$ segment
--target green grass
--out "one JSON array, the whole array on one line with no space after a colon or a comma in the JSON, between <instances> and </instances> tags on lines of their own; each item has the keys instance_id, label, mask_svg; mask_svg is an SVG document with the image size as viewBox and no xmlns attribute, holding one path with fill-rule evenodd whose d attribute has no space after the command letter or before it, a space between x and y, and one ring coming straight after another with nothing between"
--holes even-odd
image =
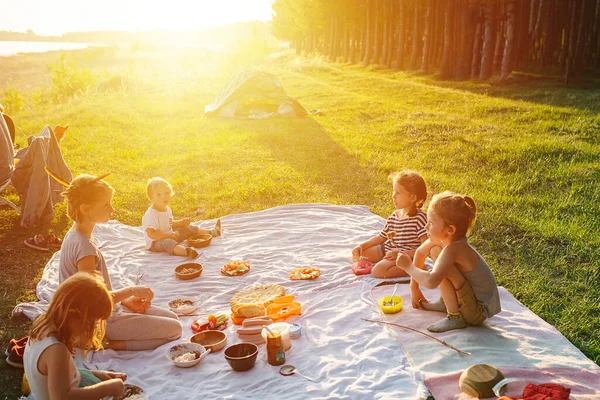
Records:
<instances>
[{"instance_id":1,"label":"green grass","mask_svg":"<svg viewBox=\"0 0 600 400\"><path fill-rule=\"evenodd\" d=\"M178 216L188 215L199 207L206 208L206 218L264 209L283 204L313 202L368 205L373 212L386 217L392 210L390 172L412 168L425 176L431 194L447 189L471 195L478 205L478 220L471 239L496 272L498 281L531 310L549 322L597 364L600 360L600 271L600 184L600 92L596 81L576 89L566 89L554 81L516 79L512 84L501 86L480 82L440 82L430 75L425 76L297 58L290 54L269 56L260 67L279 76L285 89L306 107L324 110L321 116L295 120L241 121L203 118L203 108L244 61L227 54L216 55L185 53L169 55L108 50L75 52L80 68L89 69L97 76L87 93L59 102L38 101L52 86L51 72L45 67L58 59L58 53L12 57L0 67L6 79L0 89L20 90L26 105L21 111L9 111L17 122L18 143L25 145L27 135L36 133L46 124L70 123L71 127L61 147L74 174L114 172L107 180L116 188L114 204L118 221L137 226L147 206L144 190L147 178L162 175L172 183L176 192L172 206ZM5 209L0 210L0 277L5 286L0 292L1 342L24 335L28 322L10 320L10 312L17 302L34 299L34 290L49 256L29 251L21 243L31 232L20 231L16 214ZM0 398L15 398L21 374L0 364ZM63 233L70 227L60 203L54 221L47 227Z\"/></svg>"}]
</instances>

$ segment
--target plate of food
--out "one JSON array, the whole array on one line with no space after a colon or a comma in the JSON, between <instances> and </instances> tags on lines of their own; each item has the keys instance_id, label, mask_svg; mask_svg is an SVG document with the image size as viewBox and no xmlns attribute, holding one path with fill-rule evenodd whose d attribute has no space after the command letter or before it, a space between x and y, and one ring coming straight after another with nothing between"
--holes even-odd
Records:
<instances>
[{"instance_id":1,"label":"plate of food","mask_svg":"<svg viewBox=\"0 0 600 400\"><path fill-rule=\"evenodd\" d=\"M120 396L113 398L115 400L147 400L148 397L145 391L140 387L136 385L130 384L125 384L124 393Z\"/></svg>"},{"instance_id":2,"label":"plate of food","mask_svg":"<svg viewBox=\"0 0 600 400\"><path fill-rule=\"evenodd\" d=\"M289 275L289 280L312 280L318 278L320 275L320 270L317 268L305 267L307 268L299 268L292 271Z\"/></svg>"},{"instance_id":3,"label":"plate of food","mask_svg":"<svg viewBox=\"0 0 600 400\"><path fill-rule=\"evenodd\" d=\"M220 270L223 275L230 276L238 276L246 274L250 271L250 264L245 261L233 261L224 265Z\"/></svg>"},{"instance_id":4,"label":"plate of food","mask_svg":"<svg viewBox=\"0 0 600 400\"><path fill-rule=\"evenodd\" d=\"M193 313L197 309L198 305L196 300L191 298L177 298L172 300L168 303L169 309L179 315L183 315Z\"/></svg>"}]
</instances>

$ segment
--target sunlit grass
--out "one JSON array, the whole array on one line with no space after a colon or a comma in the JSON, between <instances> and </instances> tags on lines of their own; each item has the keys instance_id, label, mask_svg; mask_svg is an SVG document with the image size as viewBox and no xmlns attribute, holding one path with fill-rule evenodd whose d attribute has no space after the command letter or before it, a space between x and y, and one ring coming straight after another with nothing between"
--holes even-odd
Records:
<instances>
[{"instance_id":1,"label":"sunlit grass","mask_svg":"<svg viewBox=\"0 0 600 400\"><path fill-rule=\"evenodd\" d=\"M26 103L24 110L13 113L18 125L18 142L24 146L27 134L37 133L45 123L70 123L71 127L61 147L74 174L114 172L107 180L117 189L114 201L119 221L138 226L147 205L144 189L147 178L161 175L172 182L176 193L172 206L177 216L189 215L199 207L206 208L206 218L257 210L283 204L313 202L369 205L372 211L385 217L392 211L391 191L387 176L393 171L410 168L423 173L432 194L447 189L471 195L477 201L479 216L472 240L494 269L501 284L533 311L553 325L594 361L600 360L600 341L596 333L600 327L600 220L597 206L600 202L599 91L585 88L567 90L552 82L497 86L479 82L469 83L437 82L434 77L326 63L319 59L299 59L289 54L269 57L262 68L279 76L286 91L308 108L322 110L324 115L296 120L240 121L203 118L203 108L244 61L227 54L125 54L108 50L94 54L77 52L81 68L88 68L98 77L92 90L61 102L34 106L25 73L35 69L40 86L50 85L49 71L38 67L54 61L57 55L24 56L27 67L21 70L18 58L7 71L11 87L21 91ZM17 301L32 298L35 282L48 257L32 253L20 244L27 234L13 229L16 219L10 211L0 210L0 255L5 266L0 269L6 292L0 305L6 318ZM3 318L2 341L23 333L23 327ZM69 227L61 204L52 227L62 233ZM115 76L127 78L107 87L99 85ZM6 397L17 389L12 382Z\"/></svg>"}]
</instances>

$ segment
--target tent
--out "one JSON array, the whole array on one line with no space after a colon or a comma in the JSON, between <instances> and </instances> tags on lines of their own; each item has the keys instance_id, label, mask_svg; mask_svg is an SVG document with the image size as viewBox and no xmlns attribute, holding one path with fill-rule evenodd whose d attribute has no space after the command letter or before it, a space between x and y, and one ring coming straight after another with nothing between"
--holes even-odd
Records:
<instances>
[{"instance_id":1,"label":"tent","mask_svg":"<svg viewBox=\"0 0 600 400\"><path fill-rule=\"evenodd\" d=\"M256 70L247 70L240 73L230 80L228 84L221 90L210 104L205 107L205 116L218 116L236 118L248 118L259 119L273 117L303 117L308 113L299 102L285 93L281 84L275 75Z\"/></svg>"}]
</instances>

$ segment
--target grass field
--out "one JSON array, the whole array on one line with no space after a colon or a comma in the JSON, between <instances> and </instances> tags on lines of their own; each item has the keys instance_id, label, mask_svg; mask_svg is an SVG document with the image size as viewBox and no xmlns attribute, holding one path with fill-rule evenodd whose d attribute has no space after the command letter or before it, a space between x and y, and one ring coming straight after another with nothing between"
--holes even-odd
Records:
<instances>
[{"instance_id":1,"label":"grass field","mask_svg":"<svg viewBox=\"0 0 600 400\"><path fill-rule=\"evenodd\" d=\"M552 80L524 76L505 86L479 82L462 83L437 81L434 76L402 73L299 58L289 53L270 55L261 60L227 54L131 52L125 50L103 49L74 52L61 62L59 53L11 57L0 63L0 89L11 96L0 101L17 122L18 144L25 145L27 136L38 133L45 124L71 124L61 148L74 174L114 172L107 180L117 189L113 203L118 221L138 226L146 208L145 181L152 176L166 177L176 188L172 206L178 216L190 214L199 207L206 208L205 218L264 209L282 204L316 202L368 205L373 212L385 217L392 211L391 186L386 177L395 170L415 169L425 177L431 194L447 189L473 196L478 206L478 220L471 239L495 271L499 284L505 286L516 298L555 327L597 364L600 360L600 135L600 89L597 81L575 89L565 89ZM251 62L280 78L287 93L298 99L306 108L323 110L323 115L295 120L247 121L204 119L203 109L237 69ZM22 241L33 232L21 231L16 213L0 209L1 343L25 335L28 321L10 319L11 310L18 302L35 299L35 287L50 256L24 248ZM21 374L0 363L0 398L17 398ZM58 204L53 222L46 227L63 234L69 227L64 204Z\"/></svg>"}]
</instances>

